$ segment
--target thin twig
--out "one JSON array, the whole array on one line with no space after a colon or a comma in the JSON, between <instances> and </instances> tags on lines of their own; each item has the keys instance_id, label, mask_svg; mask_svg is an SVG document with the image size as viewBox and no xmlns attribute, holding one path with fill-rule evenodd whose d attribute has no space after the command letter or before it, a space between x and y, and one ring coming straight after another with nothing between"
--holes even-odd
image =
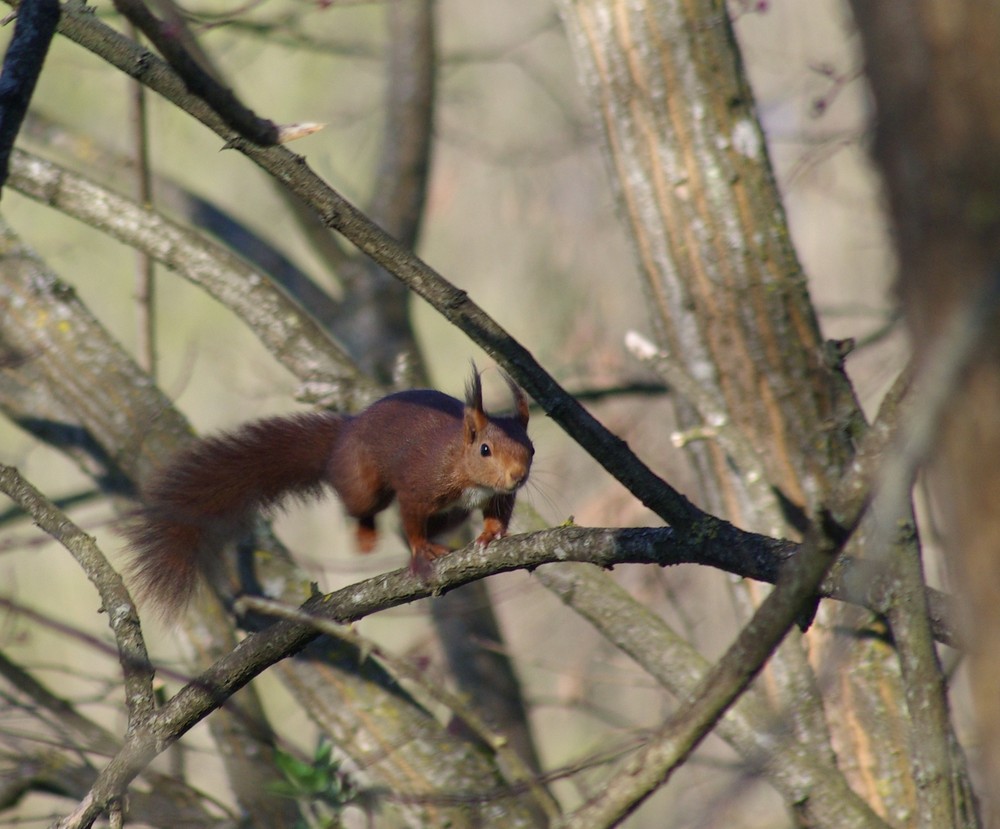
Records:
<instances>
[{"instance_id":1,"label":"thin twig","mask_svg":"<svg viewBox=\"0 0 1000 829\"><path fill-rule=\"evenodd\" d=\"M137 270L135 284L137 343L137 362L154 381L157 376L156 333L155 270L153 258L146 252L139 250L137 254ZM144 209L151 210L153 205L152 176L149 161L149 134L145 87L134 80L129 80L129 118L132 131L132 139L135 174L135 188L136 200ZM130 24L130 34L138 41L138 33L133 24Z\"/></svg>"},{"instance_id":2,"label":"thin twig","mask_svg":"<svg viewBox=\"0 0 1000 829\"><path fill-rule=\"evenodd\" d=\"M882 471L872 511L875 520L869 547L875 560L888 560L893 577L888 617L900 655L903 685L911 720L909 735L921 827L930 828L950 824L957 813L956 801L963 798L954 788L959 776L955 774L952 730L944 685L927 615L925 585L910 496L918 469L928 460L941 420L953 400L965 368L977 353L983 334L995 320L1000 301L1000 271L995 274L956 305L929 351L901 414L893 449Z\"/></svg>"}]
</instances>

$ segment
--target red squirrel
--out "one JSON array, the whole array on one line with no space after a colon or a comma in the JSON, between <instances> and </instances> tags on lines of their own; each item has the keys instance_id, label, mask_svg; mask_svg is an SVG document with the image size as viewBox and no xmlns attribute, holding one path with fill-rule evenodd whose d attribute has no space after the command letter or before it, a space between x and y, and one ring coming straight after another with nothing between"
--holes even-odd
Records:
<instances>
[{"instance_id":1,"label":"red squirrel","mask_svg":"<svg viewBox=\"0 0 1000 829\"><path fill-rule=\"evenodd\" d=\"M283 498L320 496L327 485L336 492L349 515L357 520L357 543L361 552L372 551L376 541L375 515L398 499L403 530L412 552L411 571L426 576L431 561L450 551L428 539L438 516L454 508L483 510L484 524L476 543L483 546L506 535L517 491L527 480L535 450L527 434L528 404L522 389L504 375L513 394L515 414L505 417L489 416L483 409L481 379L474 365L464 403L436 390L411 390L388 395L357 415L317 412L254 421L230 432L197 441L156 474L145 491L145 506L125 532L134 556L130 570L141 594L169 614L186 605L200 577L209 575L217 565L223 547L250 530L256 512L280 505Z\"/></svg>"}]
</instances>

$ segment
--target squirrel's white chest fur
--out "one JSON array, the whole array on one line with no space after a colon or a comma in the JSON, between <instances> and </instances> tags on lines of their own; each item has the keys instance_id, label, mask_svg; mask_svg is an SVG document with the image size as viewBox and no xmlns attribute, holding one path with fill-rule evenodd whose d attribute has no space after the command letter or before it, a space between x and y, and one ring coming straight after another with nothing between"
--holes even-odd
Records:
<instances>
[{"instance_id":1,"label":"squirrel's white chest fur","mask_svg":"<svg viewBox=\"0 0 1000 829\"><path fill-rule=\"evenodd\" d=\"M485 486L474 486L464 489L456 505L468 510L477 509L481 509L497 494L496 490Z\"/></svg>"}]
</instances>

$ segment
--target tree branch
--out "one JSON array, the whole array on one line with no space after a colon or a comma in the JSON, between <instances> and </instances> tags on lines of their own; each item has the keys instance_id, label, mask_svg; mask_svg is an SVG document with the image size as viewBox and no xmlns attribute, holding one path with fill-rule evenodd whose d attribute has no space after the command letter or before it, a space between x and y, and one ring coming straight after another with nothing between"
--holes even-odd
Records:
<instances>
[{"instance_id":1,"label":"tree branch","mask_svg":"<svg viewBox=\"0 0 1000 829\"><path fill-rule=\"evenodd\" d=\"M151 716L155 706L152 686L153 672L139 624L138 613L123 582L91 537L83 532L12 467L0 465L0 489L32 516L34 521L69 551L97 589L117 646L124 679L125 700L129 713L128 729L139 729Z\"/></svg>"},{"instance_id":2,"label":"tree branch","mask_svg":"<svg viewBox=\"0 0 1000 829\"><path fill-rule=\"evenodd\" d=\"M281 141L281 131L272 121L261 118L240 102L232 90L222 85L185 44L185 40L193 43L194 39L179 16L167 23L159 21L140 0L114 0L115 8L148 38L182 79L189 90L204 100L228 126L247 139L261 145L272 145Z\"/></svg>"},{"instance_id":3,"label":"tree branch","mask_svg":"<svg viewBox=\"0 0 1000 829\"><path fill-rule=\"evenodd\" d=\"M7 182L9 157L19 132L59 20L60 10L58 0L25 0L19 5L15 30L7 49L0 74L0 189Z\"/></svg>"},{"instance_id":4,"label":"tree branch","mask_svg":"<svg viewBox=\"0 0 1000 829\"><path fill-rule=\"evenodd\" d=\"M340 405L351 408L370 401L376 393L372 384L358 372L353 362L334 339L267 277L224 248L144 207L86 178L23 151L15 150L12 160L10 184L21 193L49 205L100 230L145 253L207 291L243 320L275 357L303 382L321 382L329 388L346 387Z\"/></svg>"},{"instance_id":5,"label":"tree branch","mask_svg":"<svg viewBox=\"0 0 1000 829\"><path fill-rule=\"evenodd\" d=\"M201 233L209 235L276 282L327 329L336 315L337 303L277 247L236 217L205 196L198 195L169 176L158 174L154 172L151 187L164 214L178 218L188 227L197 227ZM114 187L124 180L122 173L135 166L134 160L93 136L73 130L64 123L32 110L26 116L21 133L22 139L49 152L56 150L92 171L99 171L101 179Z\"/></svg>"}]
</instances>

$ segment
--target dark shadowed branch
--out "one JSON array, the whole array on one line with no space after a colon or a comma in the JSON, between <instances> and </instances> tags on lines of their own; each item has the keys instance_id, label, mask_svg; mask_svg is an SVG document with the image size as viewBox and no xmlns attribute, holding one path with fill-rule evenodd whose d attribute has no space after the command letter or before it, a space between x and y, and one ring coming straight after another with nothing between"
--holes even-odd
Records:
<instances>
[{"instance_id":1,"label":"dark shadowed branch","mask_svg":"<svg viewBox=\"0 0 1000 829\"><path fill-rule=\"evenodd\" d=\"M6 183L10 154L19 133L60 16L59 0L25 0L18 8L14 33L8 46L0 73L0 189Z\"/></svg>"}]
</instances>

